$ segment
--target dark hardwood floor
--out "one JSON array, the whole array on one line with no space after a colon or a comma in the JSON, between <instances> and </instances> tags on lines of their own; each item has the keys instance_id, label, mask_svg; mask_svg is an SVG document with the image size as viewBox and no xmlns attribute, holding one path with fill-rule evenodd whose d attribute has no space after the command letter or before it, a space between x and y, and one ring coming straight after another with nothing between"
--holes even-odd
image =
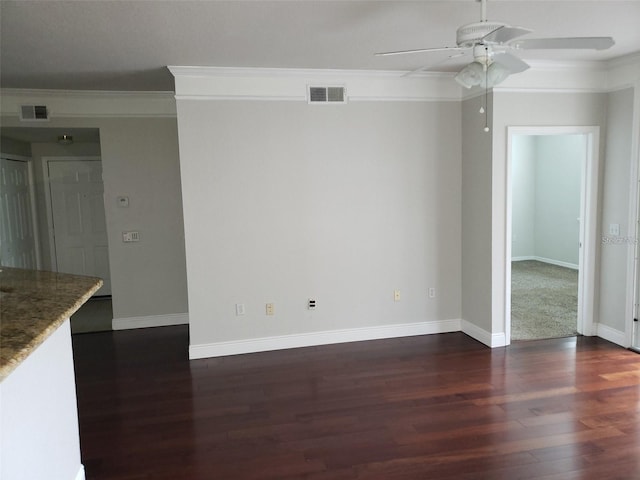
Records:
<instances>
[{"instance_id":1,"label":"dark hardwood floor","mask_svg":"<svg viewBox=\"0 0 640 480\"><path fill-rule=\"evenodd\" d=\"M490 349L460 333L354 343L191 361L187 360L188 332L186 326L74 335L82 456L88 480L193 479L318 479L636 479L640 478L640 356L593 336L517 343L507 348Z\"/></svg>"}]
</instances>

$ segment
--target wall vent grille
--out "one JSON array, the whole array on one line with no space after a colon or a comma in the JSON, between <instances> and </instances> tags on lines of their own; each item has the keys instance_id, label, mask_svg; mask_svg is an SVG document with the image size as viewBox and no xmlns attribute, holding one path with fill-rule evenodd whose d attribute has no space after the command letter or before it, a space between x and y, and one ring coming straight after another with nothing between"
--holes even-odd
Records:
<instances>
[{"instance_id":1,"label":"wall vent grille","mask_svg":"<svg viewBox=\"0 0 640 480\"><path fill-rule=\"evenodd\" d=\"M43 105L20 105L20 121L49 121L49 112L47 106Z\"/></svg>"},{"instance_id":2,"label":"wall vent grille","mask_svg":"<svg viewBox=\"0 0 640 480\"><path fill-rule=\"evenodd\" d=\"M317 104L338 103L346 103L345 86L309 86L308 93L308 99L309 103Z\"/></svg>"}]
</instances>

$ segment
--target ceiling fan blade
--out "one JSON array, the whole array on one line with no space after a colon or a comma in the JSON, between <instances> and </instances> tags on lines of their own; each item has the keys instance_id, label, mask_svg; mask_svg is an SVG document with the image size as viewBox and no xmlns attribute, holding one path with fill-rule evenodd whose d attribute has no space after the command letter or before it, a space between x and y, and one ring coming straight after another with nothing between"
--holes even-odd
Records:
<instances>
[{"instance_id":1,"label":"ceiling fan blade","mask_svg":"<svg viewBox=\"0 0 640 480\"><path fill-rule=\"evenodd\" d=\"M570 37L568 38L552 38L530 39L517 40L508 44L511 46L520 49L589 49L602 50L607 49L615 44L613 38L609 37Z\"/></svg>"},{"instance_id":2,"label":"ceiling fan blade","mask_svg":"<svg viewBox=\"0 0 640 480\"><path fill-rule=\"evenodd\" d=\"M532 32L532 30L520 27L511 27L506 25L498 28L489 33L482 38L483 42L503 44L508 42L514 39Z\"/></svg>"},{"instance_id":3,"label":"ceiling fan blade","mask_svg":"<svg viewBox=\"0 0 640 480\"><path fill-rule=\"evenodd\" d=\"M445 59L435 63L423 66L415 70L408 72L401 76L406 77L411 76L417 74L445 63L454 58L460 57L466 55L466 52L461 52L450 55Z\"/></svg>"},{"instance_id":4,"label":"ceiling fan blade","mask_svg":"<svg viewBox=\"0 0 640 480\"><path fill-rule=\"evenodd\" d=\"M500 64L505 67L509 70L511 74L519 73L524 71L530 68L528 64L516 56L506 52L504 53L497 53L493 55L493 61Z\"/></svg>"},{"instance_id":5,"label":"ceiling fan blade","mask_svg":"<svg viewBox=\"0 0 640 480\"><path fill-rule=\"evenodd\" d=\"M396 51L375 53L374 56L386 56L407 54L420 53L424 52L447 51L460 51L464 49L457 47L440 47L438 48L429 48L409 50Z\"/></svg>"}]
</instances>

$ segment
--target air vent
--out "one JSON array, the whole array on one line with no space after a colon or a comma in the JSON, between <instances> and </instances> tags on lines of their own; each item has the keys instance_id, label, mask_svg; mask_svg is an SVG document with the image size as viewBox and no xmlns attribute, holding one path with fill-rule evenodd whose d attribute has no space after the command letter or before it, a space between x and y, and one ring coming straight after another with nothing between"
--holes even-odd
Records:
<instances>
[{"instance_id":1,"label":"air vent","mask_svg":"<svg viewBox=\"0 0 640 480\"><path fill-rule=\"evenodd\" d=\"M309 86L309 92L308 99L309 103L319 104L336 103L346 103L345 87L341 86Z\"/></svg>"},{"instance_id":2,"label":"air vent","mask_svg":"<svg viewBox=\"0 0 640 480\"><path fill-rule=\"evenodd\" d=\"M49 113L47 107L43 105L21 105L20 110L20 117L21 121L49 121Z\"/></svg>"}]
</instances>

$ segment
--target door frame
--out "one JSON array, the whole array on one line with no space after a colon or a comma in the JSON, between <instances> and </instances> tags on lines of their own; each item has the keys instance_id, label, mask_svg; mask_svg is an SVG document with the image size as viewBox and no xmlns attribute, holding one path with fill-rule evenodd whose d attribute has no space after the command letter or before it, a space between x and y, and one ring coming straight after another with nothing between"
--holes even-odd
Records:
<instances>
[{"instance_id":1,"label":"door frame","mask_svg":"<svg viewBox=\"0 0 640 480\"><path fill-rule=\"evenodd\" d=\"M27 163L27 169L29 188L30 205L32 226L35 242L34 249L35 247L36 266L37 270L42 268L42 255L40 243L40 234L38 224L38 216L35 191L35 184L33 166L33 157L11 154L0 153L0 157L9 160Z\"/></svg>"},{"instance_id":2,"label":"door frame","mask_svg":"<svg viewBox=\"0 0 640 480\"><path fill-rule=\"evenodd\" d=\"M627 294L625 345L640 353L640 342L636 342L638 335L637 329L640 328L640 324L636 319L640 320L640 78L633 84L633 108L630 183L629 235L633 235L633 242L629 242L627 255L632 261L628 262L627 277Z\"/></svg>"},{"instance_id":3,"label":"door frame","mask_svg":"<svg viewBox=\"0 0 640 480\"><path fill-rule=\"evenodd\" d=\"M49 162L64 161L101 161L101 156L44 156L42 159L42 164L44 184L47 225L49 244L49 252L52 269L53 267L57 273L58 270L55 239L53 219L53 212L51 198L51 192L49 170Z\"/></svg>"},{"instance_id":4,"label":"door frame","mask_svg":"<svg viewBox=\"0 0 640 480\"><path fill-rule=\"evenodd\" d=\"M586 336L595 336L595 277L598 236L597 230L599 170L600 156L599 148L600 126L507 126L506 200L505 279L505 340L507 345L511 343L511 281L512 227L512 143L514 135L585 135L587 142L586 160L582 166L582 178L580 216L580 242L582 246L579 252L578 310L577 332Z\"/></svg>"}]
</instances>

